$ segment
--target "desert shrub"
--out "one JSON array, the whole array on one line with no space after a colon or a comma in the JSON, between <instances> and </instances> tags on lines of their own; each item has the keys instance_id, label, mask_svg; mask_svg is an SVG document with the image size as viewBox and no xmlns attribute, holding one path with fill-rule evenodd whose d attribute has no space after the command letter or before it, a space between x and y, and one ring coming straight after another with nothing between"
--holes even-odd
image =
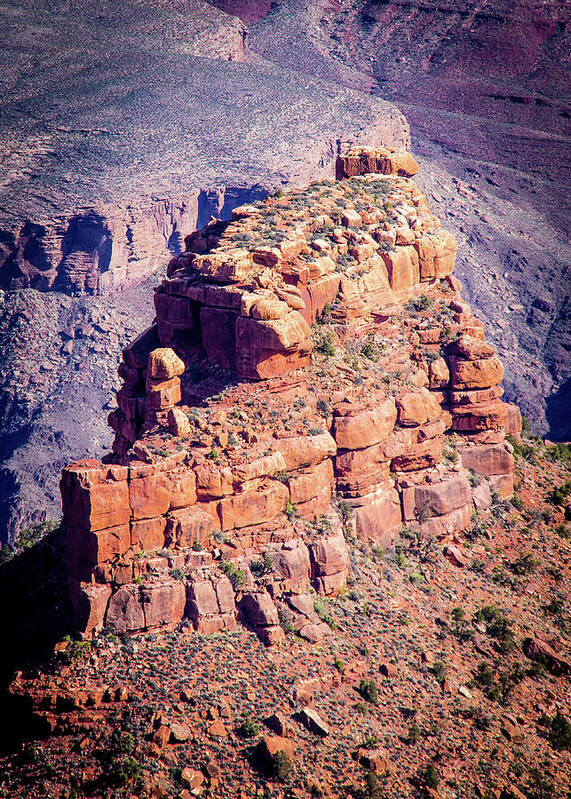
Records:
<instances>
[{"instance_id":1,"label":"desert shrub","mask_svg":"<svg viewBox=\"0 0 571 799\"><path fill-rule=\"evenodd\" d=\"M244 571L238 567L233 563L229 561L221 561L220 568L229 579L234 589L237 590L245 584L246 579Z\"/></svg>"},{"instance_id":2,"label":"desert shrub","mask_svg":"<svg viewBox=\"0 0 571 799\"><path fill-rule=\"evenodd\" d=\"M434 305L434 300L426 295L420 295L422 296L413 299L406 303L404 307L408 312L421 311L430 308Z\"/></svg>"},{"instance_id":3,"label":"desert shrub","mask_svg":"<svg viewBox=\"0 0 571 799\"><path fill-rule=\"evenodd\" d=\"M405 740L406 743L412 745L416 744L419 740L421 731L419 726L414 720L409 728L407 736Z\"/></svg>"},{"instance_id":4,"label":"desert shrub","mask_svg":"<svg viewBox=\"0 0 571 799\"><path fill-rule=\"evenodd\" d=\"M29 527L20 530L17 537L16 542L18 549L23 550L29 549L39 542L43 538L50 533L55 531L59 527L60 522L50 520L46 520L41 522L33 524Z\"/></svg>"},{"instance_id":5,"label":"desert shrub","mask_svg":"<svg viewBox=\"0 0 571 799\"><path fill-rule=\"evenodd\" d=\"M336 629L338 626L330 612L328 608L324 599L320 597L316 597L314 600L314 610L321 620L333 629Z\"/></svg>"},{"instance_id":6,"label":"desert shrub","mask_svg":"<svg viewBox=\"0 0 571 799\"><path fill-rule=\"evenodd\" d=\"M329 405L326 400L322 399L318 399L316 406L317 410L323 417L327 417L329 415L330 411Z\"/></svg>"},{"instance_id":7,"label":"desert shrub","mask_svg":"<svg viewBox=\"0 0 571 799\"><path fill-rule=\"evenodd\" d=\"M550 799L553 797L554 785L550 778L545 776L538 768L533 768L529 771L528 782L525 793L527 799Z\"/></svg>"},{"instance_id":8,"label":"desert shrub","mask_svg":"<svg viewBox=\"0 0 571 799\"><path fill-rule=\"evenodd\" d=\"M508 651L514 646L514 635L512 623L505 614L494 605L488 605L478 610L474 615L474 622L478 623L482 622L485 624L487 634L496 639L502 651Z\"/></svg>"},{"instance_id":9,"label":"desert shrub","mask_svg":"<svg viewBox=\"0 0 571 799\"><path fill-rule=\"evenodd\" d=\"M359 685L359 692L363 699L371 704L378 705L378 691L376 683L373 679L368 680L362 679Z\"/></svg>"},{"instance_id":10,"label":"desert shrub","mask_svg":"<svg viewBox=\"0 0 571 799\"><path fill-rule=\"evenodd\" d=\"M121 787L125 786L131 782L137 777L141 775L142 769L141 765L132 757L122 757L113 761L110 765L108 776L109 784Z\"/></svg>"},{"instance_id":11,"label":"desert shrub","mask_svg":"<svg viewBox=\"0 0 571 799\"><path fill-rule=\"evenodd\" d=\"M436 660L430 668L430 670L439 682L443 682L447 676L448 668L445 662L441 660Z\"/></svg>"},{"instance_id":12,"label":"desert shrub","mask_svg":"<svg viewBox=\"0 0 571 799\"><path fill-rule=\"evenodd\" d=\"M290 758L284 751L277 751L273 758L273 775L281 782L286 782L291 776L293 768Z\"/></svg>"},{"instance_id":13,"label":"desert shrub","mask_svg":"<svg viewBox=\"0 0 571 799\"><path fill-rule=\"evenodd\" d=\"M315 348L316 351L327 357L332 357L335 353L335 348L333 342L333 334L330 330L320 334L316 337Z\"/></svg>"},{"instance_id":14,"label":"desert shrub","mask_svg":"<svg viewBox=\"0 0 571 799\"><path fill-rule=\"evenodd\" d=\"M239 731L240 735L244 738L254 738L258 734L259 730L259 725L250 717L246 717L240 726Z\"/></svg>"},{"instance_id":15,"label":"desert shrub","mask_svg":"<svg viewBox=\"0 0 571 799\"><path fill-rule=\"evenodd\" d=\"M559 461L565 464L571 464L571 445L566 443L557 442L555 445L549 447L545 449L544 457L551 462L555 462Z\"/></svg>"},{"instance_id":16,"label":"desert shrub","mask_svg":"<svg viewBox=\"0 0 571 799\"><path fill-rule=\"evenodd\" d=\"M551 719L548 734L548 738L553 748L560 750L567 750L571 749L571 724L563 714L558 711L555 716Z\"/></svg>"},{"instance_id":17,"label":"desert shrub","mask_svg":"<svg viewBox=\"0 0 571 799\"><path fill-rule=\"evenodd\" d=\"M550 500L554 505L559 506L563 506L568 498L571 492L571 482L568 481L557 488L553 490L552 494L550 496Z\"/></svg>"},{"instance_id":18,"label":"desert shrub","mask_svg":"<svg viewBox=\"0 0 571 799\"><path fill-rule=\"evenodd\" d=\"M525 554L521 555L514 561L510 565L511 570L516 574L520 576L524 576L532 574L536 569L539 562L530 552Z\"/></svg>"},{"instance_id":19,"label":"desert shrub","mask_svg":"<svg viewBox=\"0 0 571 799\"><path fill-rule=\"evenodd\" d=\"M473 638L473 633L466 620L466 614L462 607L454 607L450 613L451 619L451 632L461 641L466 641Z\"/></svg>"},{"instance_id":20,"label":"desert shrub","mask_svg":"<svg viewBox=\"0 0 571 799\"><path fill-rule=\"evenodd\" d=\"M432 790L436 790L439 784L440 778L434 762L430 761L425 767L420 769L418 773L418 780L422 787L431 789Z\"/></svg>"},{"instance_id":21,"label":"desert shrub","mask_svg":"<svg viewBox=\"0 0 571 799\"><path fill-rule=\"evenodd\" d=\"M273 559L271 553L265 552L260 560L250 562L250 570L255 577L261 577L271 572L273 567Z\"/></svg>"}]
</instances>

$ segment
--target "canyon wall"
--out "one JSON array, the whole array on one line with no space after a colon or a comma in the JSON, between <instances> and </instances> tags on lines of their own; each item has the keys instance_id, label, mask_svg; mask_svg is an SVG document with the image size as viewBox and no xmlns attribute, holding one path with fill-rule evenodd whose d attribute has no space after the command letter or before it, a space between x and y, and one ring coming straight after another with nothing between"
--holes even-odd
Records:
<instances>
[{"instance_id":1,"label":"canyon wall","mask_svg":"<svg viewBox=\"0 0 571 799\"><path fill-rule=\"evenodd\" d=\"M360 536L386 548L397 540L404 525L422 538L437 539L452 562L463 566L464 556L455 534L513 490L513 458L505 434L519 435L521 420L517 407L501 402L503 366L484 337L483 326L460 297L460 285L453 274L457 245L433 215L411 176L418 170L414 159L403 150L354 147L337 160L337 180L315 181L308 187L234 209L230 222L215 221L186 238L186 250L168 263L167 277L155 291L156 322L124 350L117 410L108 419L116 434L113 451L103 461L79 461L63 470L61 487L68 542L68 574L78 630L87 637L104 626L119 633L174 627L184 619L200 633L232 628L241 619L269 645L283 641L283 617L307 640L318 640L328 632L314 611L309 589L332 595L344 587L349 567L351 541Z\"/></svg>"}]
</instances>

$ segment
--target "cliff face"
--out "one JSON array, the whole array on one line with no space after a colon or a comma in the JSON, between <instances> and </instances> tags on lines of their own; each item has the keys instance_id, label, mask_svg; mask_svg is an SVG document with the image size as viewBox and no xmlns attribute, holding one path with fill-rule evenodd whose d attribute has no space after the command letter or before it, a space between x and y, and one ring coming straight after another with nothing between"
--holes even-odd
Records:
<instances>
[{"instance_id":1,"label":"cliff face","mask_svg":"<svg viewBox=\"0 0 571 799\"><path fill-rule=\"evenodd\" d=\"M453 237L443 229L410 176L418 170L413 158L403 151L356 148L337 160L337 181L314 182L307 188L234 209L230 223L215 222L187 238L187 250L169 263L167 279L155 291L156 322L125 349L119 373L124 382L109 422L116 434L113 452L103 461L81 461L64 469L61 486L68 541L68 570L78 629L87 637L104 626L121 633L176 626L185 615L200 633L234 628L239 617L269 645L284 639L278 609L288 609L302 637L318 641L326 632L306 595L311 587L328 596L345 585L350 559L350 541L356 537L391 547L404 525L443 542L448 558L462 564L463 554L454 535L468 526L474 509L488 509L494 492L505 498L513 491L513 458L504 434L520 434L519 410L501 401L503 367L483 334L483 326L460 297L460 283L452 276L457 248Z\"/></svg>"},{"instance_id":2,"label":"cliff face","mask_svg":"<svg viewBox=\"0 0 571 799\"><path fill-rule=\"evenodd\" d=\"M569 46L566 4L559 2L547 3L455 0L434 6L420 2L368 2L357 0L340 5L281 0L268 15L250 26L250 50L271 59L276 55L304 71L344 85L354 85L395 102L408 117L413 135L412 149L422 162L421 184L436 211L463 247L456 274L462 279L466 298L477 308L491 340L509 367L505 393L516 400L536 430L563 441L571 435L569 412L569 337L568 156L569 143L568 60ZM228 2L222 6L228 10L240 7Z\"/></svg>"},{"instance_id":3,"label":"cliff face","mask_svg":"<svg viewBox=\"0 0 571 799\"><path fill-rule=\"evenodd\" d=\"M72 456L75 441L82 442L81 451L101 455L109 442L99 415L114 387L112 378L131 323L123 312L132 308L133 324L140 329L149 321L148 293L138 284L181 249L185 235L207 223L212 214L228 220L233 207L260 198L280 185L300 185L332 174L341 143L369 140L382 144L409 146L409 129L402 114L389 104L256 59L247 64L248 44L244 23L197 0L181 3L127 2L111 6L98 0L80 4L23 1L0 8L5 41L2 49L0 147L3 156L0 183L0 294L0 391L5 412L0 411L1 429L0 541L12 543L21 527L58 513L57 485L61 464ZM67 388L70 373L83 400L79 416ZM95 418L87 439L82 417ZM19 340L15 334L24 316L29 321ZM89 334L74 333L85 326ZM37 453L42 453L40 474Z\"/></svg>"}]
</instances>

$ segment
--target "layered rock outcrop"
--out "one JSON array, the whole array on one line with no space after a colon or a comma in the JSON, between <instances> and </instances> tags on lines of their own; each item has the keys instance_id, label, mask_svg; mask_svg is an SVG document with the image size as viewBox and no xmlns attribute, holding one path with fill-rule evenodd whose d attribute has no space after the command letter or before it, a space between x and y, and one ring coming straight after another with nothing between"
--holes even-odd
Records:
<instances>
[{"instance_id":1,"label":"layered rock outcrop","mask_svg":"<svg viewBox=\"0 0 571 799\"><path fill-rule=\"evenodd\" d=\"M460 297L460 284L453 276L456 243L430 213L426 200L410 178L417 168L411 154L380 148L368 148L339 157L337 175L354 174L235 209L229 223L214 222L187 238L187 250L169 263L167 277L155 292L156 322L127 348L119 372L124 382L109 421L117 436L106 463L85 460L64 469L61 485L68 540L68 571L79 631L88 635L104 626L126 633L177 625L185 617L200 632L231 629L240 618L268 644L282 642L284 617L308 640L318 640L326 631L313 612L309 589L328 595L342 590L350 570L350 543L355 536L390 547L405 525L418 527L421 534L445 541L469 525L474 510L485 511L494 492L507 497L513 489L513 459L504 433L519 434L518 410L501 402L503 367L484 337L483 326Z\"/></svg>"}]
</instances>

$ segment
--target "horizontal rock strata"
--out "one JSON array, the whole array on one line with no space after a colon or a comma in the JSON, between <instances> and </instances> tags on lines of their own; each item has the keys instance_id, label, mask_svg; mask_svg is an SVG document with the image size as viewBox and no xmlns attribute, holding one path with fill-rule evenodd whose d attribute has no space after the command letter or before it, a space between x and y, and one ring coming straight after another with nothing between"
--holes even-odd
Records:
<instances>
[{"instance_id":1,"label":"horizontal rock strata","mask_svg":"<svg viewBox=\"0 0 571 799\"><path fill-rule=\"evenodd\" d=\"M212 221L205 229L187 238L187 251L169 262L168 276L155 291L156 322L125 349L119 373L124 382L108 421L117 435L107 462L81 461L64 469L61 485L68 540L68 570L78 629L87 636L105 626L123 633L177 626L185 617L199 633L233 628L238 620L250 626L267 645L282 643L284 620L310 641L320 640L328 630L315 613L309 590L331 596L344 587L350 568L350 542L356 537L391 546L405 525L445 543L469 525L474 510L485 512L495 497L508 497L513 489L513 458L504 434L519 435L519 411L501 401L503 367L484 337L483 326L460 297L460 284L452 275L457 245L430 213L425 199L410 178L417 168L411 154L382 148L352 149L338 160L338 179L236 209L230 222Z\"/></svg>"}]
</instances>

